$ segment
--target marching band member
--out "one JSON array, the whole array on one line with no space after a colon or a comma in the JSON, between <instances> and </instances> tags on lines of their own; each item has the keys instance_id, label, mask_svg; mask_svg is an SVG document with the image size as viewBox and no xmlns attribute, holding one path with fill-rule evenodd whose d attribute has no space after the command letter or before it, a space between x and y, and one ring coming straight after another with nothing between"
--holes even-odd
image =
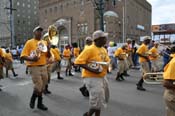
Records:
<instances>
[{"instance_id":1,"label":"marching band member","mask_svg":"<svg viewBox=\"0 0 175 116\"><path fill-rule=\"evenodd\" d=\"M132 41L129 37L127 40L127 44L126 42L127 46L127 51L126 51L128 55L127 60L129 67L129 68L133 66L132 57L132 43L131 45Z\"/></svg>"},{"instance_id":2,"label":"marching band member","mask_svg":"<svg viewBox=\"0 0 175 116\"><path fill-rule=\"evenodd\" d=\"M74 43L73 46L73 54L75 59L79 56L80 52L80 48L78 47L77 43ZM75 70L75 72L81 72L80 69L80 67L78 66L74 66Z\"/></svg>"},{"instance_id":3,"label":"marching band member","mask_svg":"<svg viewBox=\"0 0 175 116\"><path fill-rule=\"evenodd\" d=\"M21 57L22 59L27 61L27 62L34 86L33 94L32 94L30 102L30 108L32 108L32 110L35 106L35 102L38 97L38 101L37 108L45 111L49 109L43 104L43 99L42 95L46 85L48 81L47 66L46 67L47 62L47 58L50 57L49 51L47 49L47 43L43 40L41 40L43 28L42 28L39 26L38 26L33 30L34 36L35 37L27 41L25 45L21 54Z\"/></svg>"},{"instance_id":4,"label":"marching band member","mask_svg":"<svg viewBox=\"0 0 175 116\"><path fill-rule=\"evenodd\" d=\"M118 48L115 52L115 57L119 58L118 59L118 72L116 78L117 81L121 81L124 80L123 74L125 70L126 70L128 66L126 65L128 65L126 61L127 55L126 57L127 46L128 48L127 44L124 44L122 47Z\"/></svg>"},{"instance_id":5,"label":"marching band member","mask_svg":"<svg viewBox=\"0 0 175 116\"><path fill-rule=\"evenodd\" d=\"M4 78L3 73L3 67L4 63L5 63L3 50L0 48L0 79L3 79ZM2 91L1 87L0 90L1 91Z\"/></svg>"},{"instance_id":6,"label":"marching band member","mask_svg":"<svg viewBox=\"0 0 175 116\"><path fill-rule=\"evenodd\" d=\"M158 60L159 58L158 47L159 43L155 42L154 41L154 45L149 51L149 58L151 62L151 67L153 68L151 68L153 72L159 71L159 64L158 66L159 62Z\"/></svg>"},{"instance_id":7,"label":"marching band member","mask_svg":"<svg viewBox=\"0 0 175 116\"><path fill-rule=\"evenodd\" d=\"M164 80L163 84L165 88L164 95L164 99L166 104L166 108L167 114L166 116L175 116L175 70L174 72L175 66L175 47L174 45L171 49L171 54L172 52L171 56L172 58L169 63L165 66L164 71L164 75L163 73Z\"/></svg>"},{"instance_id":8,"label":"marching band member","mask_svg":"<svg viewBox=\"0 0 175 116\"><path fill-rule=\"evenodd\" d=\"M72 66L72 62L71 61L72 55L69 45L65 46L65 48L63 52L63 56L67 63L65 74L67 77L68 74L67 73L69 72L69 76L73 76L73 74L71 72Z\"/></svg>"},{"instance_id":9,"label":"marching band member","mask_svg":"<svg viewBox=\"0 0 175 116\"><path fill-rule=\"evenodd\" d=\"M61 68L60 61L61 63L61 55L60 51L56 46L52 45L51 48L51 53L53 53L54 57L54 63L52 65L52 72L56 71L57 73L57 79L62 79L60 80L64 79L60 76Z\"/></svg>"},{"instance_id":10,"label":"marching band member","mask_svg":"<svg viewBox=\"0 0 175 116\"><path fill-rule=\"evenodd\" d=\"M101 108L106 103L104 97L105 99L105 92L104 88L105 84L104 85L105 79L106 78L104 78L107 73L108 66L95 63L95 62L105 62L109 63L110 61L110 59L105 48L103 47L106 43L107 39L107 34L103 32L100 30L93 32L93 34L94 44L83 50L79 56L77 58L74 63L77 65L81 66L86 71L82 72L82 76L83 78L90 95L89 101L90 105L90 107L89 111L84 114L83 116L91 116L95 113L96 116L100 116ZM92 63L93 61L94 63Z\"/></svg>"},{"instance_id":11,"label":"marching band member","mask_svg":"<svg viewBox=\"0 0 175 116\"><path fill-rule=\"evenodd\" d=\"M148 50L148 46L150 42L151 38L149 36L145 36L143 40L143 42L141 46L140 46L136 52L137 53L139 57L139 61L141 66L142 72L142 76L138 83L135 85L137 85L137 89L143 91L147 90L144 88L143 87L143 81L144 83L143 76L144 74L150 72L149 63L149 59L148 55L149 57Z\"/></svg>"},{"instance_id":12,"label":"marching band member","mask_svg":"<svg viewBox=\"0 0 175 116\"><path fill-rule=\"evenodd\" d=\"M15 77L19 75L15 73L13 66L13 61L12 54L11 54L9 49L6 49L6 52L4 56L5 60L6 73L6 77L8 77L8 70L11 70L13 74L14 78Z\"/></svg>"}]
</instances>

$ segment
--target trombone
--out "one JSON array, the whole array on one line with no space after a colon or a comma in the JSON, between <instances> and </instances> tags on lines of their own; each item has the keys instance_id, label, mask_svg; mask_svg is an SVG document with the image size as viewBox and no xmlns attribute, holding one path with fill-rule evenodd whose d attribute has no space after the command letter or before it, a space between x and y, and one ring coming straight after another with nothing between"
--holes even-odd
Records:
<instances>
[{"instance_id":1,"label":"trombone","mask_svg":"<svg viewBox=\"0 0 175 116\"><path fill-rule=\"evenodd\" d=\"M143 79L146 84L154 84L152 85L162 84L163 80L163 72L149 72L151 73L146 73L143 75Z\"/></svg>"}]
</instances>

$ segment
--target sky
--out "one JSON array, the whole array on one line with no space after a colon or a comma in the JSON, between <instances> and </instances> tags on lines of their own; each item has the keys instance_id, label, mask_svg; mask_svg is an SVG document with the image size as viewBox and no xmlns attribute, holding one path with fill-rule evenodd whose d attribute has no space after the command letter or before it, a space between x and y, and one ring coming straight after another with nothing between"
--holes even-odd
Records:
<instances>
[{"instance_id":1,"label":"sky","mask_svg":"<svg viewBox=\"0 0 175 116\"><path fill-rule=\"evenodd\" d=\"M175 0L147 0L152 6L152 23L153 25L158 24L164 24L171 23L175 23Z\"/></svg>"}]
</instances>

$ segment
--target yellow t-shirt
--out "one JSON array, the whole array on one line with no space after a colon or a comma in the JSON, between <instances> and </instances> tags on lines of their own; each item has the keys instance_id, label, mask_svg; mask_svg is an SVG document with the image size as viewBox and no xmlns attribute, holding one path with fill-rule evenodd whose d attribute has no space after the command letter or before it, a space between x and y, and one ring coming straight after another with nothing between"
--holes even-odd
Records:
<instances>
[{"instance_id":1,"label":"yellow t-shirt","mask_svg":"<svg viewBox=\"0 0 175 116\"><path fill-rule=\"evenodd\" d=\"M37 50L38 46L38 42L42 42L41 41L46 45L47 45L47 42L43 40L37 40L33 38L33 39L28 40L25 45L23 49L20 57L26 56L30 56L30 54L36 50ZM26 65L31 66L46 65L47 63L47 52L41 52L41 54L39 60L35 62L30 61L26 61Z\"/></svg>"},{"instance_id":2,"label":"yellow t-shirt","mask_svg":"<svg viewBox=\"0 0 175 116\"><path fill-rule=\"evenodd\" d=\"M61 54L58 48L53 49L52 47L51 49L50 49L54 56L54 60L56 61L60 61L61 59L60 54Z\"/></svg>"},{"instance_id":3,"label":"yellow t-shirt","mask_svg":"<svg viewBox=\"0 0 175 116\"><path fill-rule=\"evenodd\" d=\"M76 58L74 63L77 64L87 64L93 61L104 62L110 62L110 59L105 48L101 47L103 48L99 48L94 45L91 45L91 46L83 50L80 55ZM85 69L82 72L82 77L87 78L87 77L89 78L93 77L98 78L103 78L107 73L107 68L108 68L107 66L103 66L103 71L101 73L97 74L89 71Z\"/></svg>"},{"instance_id":4,"label":"yellow t-shirt","mask_svg":"<svg viewBox=\"0 0 175 116\"><path fill-rule=\"evenodd\" d=\"M13 60L11 53L5 53L4 58L12 62Z\"/></svg>"},{"instance_id":5,"label":"yellow t-shirt","mask_svg":"<svg viewBox=\"0 0 175 116\"><path fill-rule=\"evenodd\" d=\"M115 54L113 54L117 57L119 57L124 60L125 58L126 60L126 53L122 48L118 48L115 52Z\"/></svg>"},{"instance_id":6,"label":"yellow t-shirt","mask_svg":"<svg viewBox=\"0 0 175 116\"><path fill-rule=\"evenodd\" d=\"M0 57L4 57L4 54L2 49L0 47ZM4 62L0 61L0 67L4 66L1 64ZM2 60L1 58L0 60Z\"/></svg>"},{"instance_id":7,"label":"yellow t-shirt","mask_svg":"<svg viewBox=\"0 0 175 116\"><path fill-rule=\"evenodd\" d=\"M66 47L63 52L63 57L66 59L70 59L71 55L71 53L70 49L66 49Z\"/></svg>"},{"instance_id":8,"label":"yellow t-shirt","mask_svg":"<svg viewBox=\"0 0 175 116\"><path fill-rule=\"evenodd\" d=\"M168 79L175 80L175 54L172 54L173 57L169 63L164 67L164 71L163 75L164 79Z\"/></svg>"},{"instance_id":9,"label":"yellow t-shirt","mask_svg":"<svg viewBox=\"0 0 175 116\"><path fill-rule=\"evenodd\" d=\"M157 60L159 55L158 52L157 48L156 47L152 47L149 51L150 54L151 52L151 54L156 56L157 57L153 57L150 55L149 59L152 60Z\"/></svg>"},{"instance_id":10,"label":"yellow t-shirt","mask_svg":"<svg viewBox=\"0 0 175 116\"><path fill-rule=\"evenodd\" d=\"M80 48L74 48L74 57L78 57L79 53L80 53Z\"/></svg>"},{"instance_id":11,"label":"yellow t-shirt","mask_svg":"<svg viewBox=\"0 0 175 116\"><path fill-rule=\"evenodd\" d=\"M139 49L135 52L143 55L146 55L148 51L148 47L144 44L143 44L138 48ZM148 62L147 61L145 58L141 57L139 57L139 61L140 63L144 62Z\"/></svg>"}]
</instances>

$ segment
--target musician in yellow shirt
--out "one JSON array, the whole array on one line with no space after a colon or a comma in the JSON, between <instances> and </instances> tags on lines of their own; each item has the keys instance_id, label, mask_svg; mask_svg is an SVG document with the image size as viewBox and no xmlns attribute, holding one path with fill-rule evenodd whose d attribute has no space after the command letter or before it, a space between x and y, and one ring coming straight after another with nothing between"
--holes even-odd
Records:
<instances>
[{"instance_id":1,"label":"musician in yellow shirt","mask_svg":"<svg viewBox=\"0 0 175 116\"><path fill-rule=\"evenodd\" d=\"M68 74L67 74L69 71L69 76L73 76L72 72L71 74L72 65L71 58L72 60L72 55L69 45L65 46L65 49L63 51L63 57L66 62L67 66L66 67L65 73L66 77Z\"/></svg>"},{"instance_id":2,"label":"musician in yellow shirt","mask_svg":"<svg viewBox=\"0 0 175 116\"><path fill-rule=\"evenodd\" d=\"M159 71L159 68L160 70L158 63L159 65L159 60L158 62L159 56L158 49L159 43L158 42L154 42L154 46L149 50L149 58L151 62L152 71L154 72Z\"/></svg>"},{"instance_id":3,"label":"musician in yellow shirt","mask_svg":"<svg viewBox=\"0 0 175 116\"><path fill-rule=\"evenodd\" d=\"M106 44L107 38L107 34L99 30L93 33L94 44L87 48L82 51L80 55L76 58L74 63L77 65L78 65L85 69L85 71L81 73L83 78L90 95L89 99L90 107L89 111L84 114L83 116L91 116L95 113L96 116L100 116L101 108L105 103L106 103L104 99L105 97L104 92L105 94L104 85L105 77L107 73L108 66L106 65L102 65L94 62L105 62L109 64L110 60L106 50L103 46Z\"/></svg>"},{"instance_id":4,"label":"musician in yellow shirt","mask_svg":"<svg viewBox=\"0 0 175 116\"><path fill-rule=\"evenodd\" d=\"M27 62L34 86L33 94L32 95L30 101L30 107L32 110L35 106L35 102L38 97L38 101L37 108L41 110L48 110L48 109L43 103L43 99L42 95L46 85L48 81L47 66L47 60L50 55L49 51L47 48L47 43L43 40L41 40L43 28L42 28L39 26L38 26L33 30L34 36L35 37L31 39L26 42L22 52L21 54L21 58Z\"/></svg>"},{"instance_id":5,"label":"musician in yellow shirt","mask_svg":"<svg viewBox=\"0 0 175 116\"><path fill-rule=\"evenodd\" d=\"M163 95L166 105L166 111L167 115L165 116L175 116L175 47L174 45L171 49L171 54L172 52L171 56L172 58L169 62L165 67L164 70L164 75L163 73L164 80L163 84L165 88L164 95L164 97Z\"/></svg>"},{"instance_id":6,"label":"musician in yellow shirt","mask_svg":"<svg viewBox=\"0 0 175 116\"><path fill-rule=\"evenodd\" d=\"M54 57L54 61L52 65L52 72L56 71L57 73L57 79L62 79L60 80L64 79L60 76L61 68L60 61L61 63L61 54L59 49L55 46L51 46L51 52L53 53Z\"/></svg>"},{"instance_id":7,"label":"musician in yellow shirt","mask_svg":"<svg viewBox=\"0 0 175 116\"><path fill-rule=\"evenodd\" d=\"M128 68L128 64L126 62L127 55L126 57L127 53L126 55L127 47L128 47L127 44L124 44L124 45L116 50L114 55L116 55L114 56L118 58L118 70L116 78L117 81L121 81L125 79L124 78L123 75L125 70Z\"/></svg>"},{"instance_id":8,"label":"musician in yellow shirt","mask_svg":"<svg viewBox=\"0 0 175 116\"><path fill-rule=\"evenodd\" d=\"M4 56L5 60L6 73L6 77L8 77L8 70L11 70L13 74L14 78L15 77L19 75L15 73L13 66L13 61L12 54L11 54L9 49L6 49L6 52Z\"/></svg>"},{"instance_id":9,"label":"musician in yellow shirt","mask_svg":"<svg viewBox=\"0 0 175 116\"><path fill-rule=\"evenodd\" d=\"M4 78L3 73L3 67L4 63L5 63L3 50L0 48L0 79L3 79ZM2 91L1 87L0 90L1 91Z\"/></svg>"},{"instance_id":10,"label":"musician in yellow shirt","mask_svg":"<svg viewBox=\"0 0 175 116\"><path fill-rule=\"evenodd\" d=\"M143 88L143 81L144 83L143 76L144 74L150 72L149 65L149 61L148 46L149 45L151 38L148 36L144 36L143 42L141 46L140 46L136 52L138 54L139 58L139 62L141 66L142 72L142 76L138 83L135 85L137 85L137 89L143 91L144 91L147 89Z\"/></svg>"}]
</instances>

